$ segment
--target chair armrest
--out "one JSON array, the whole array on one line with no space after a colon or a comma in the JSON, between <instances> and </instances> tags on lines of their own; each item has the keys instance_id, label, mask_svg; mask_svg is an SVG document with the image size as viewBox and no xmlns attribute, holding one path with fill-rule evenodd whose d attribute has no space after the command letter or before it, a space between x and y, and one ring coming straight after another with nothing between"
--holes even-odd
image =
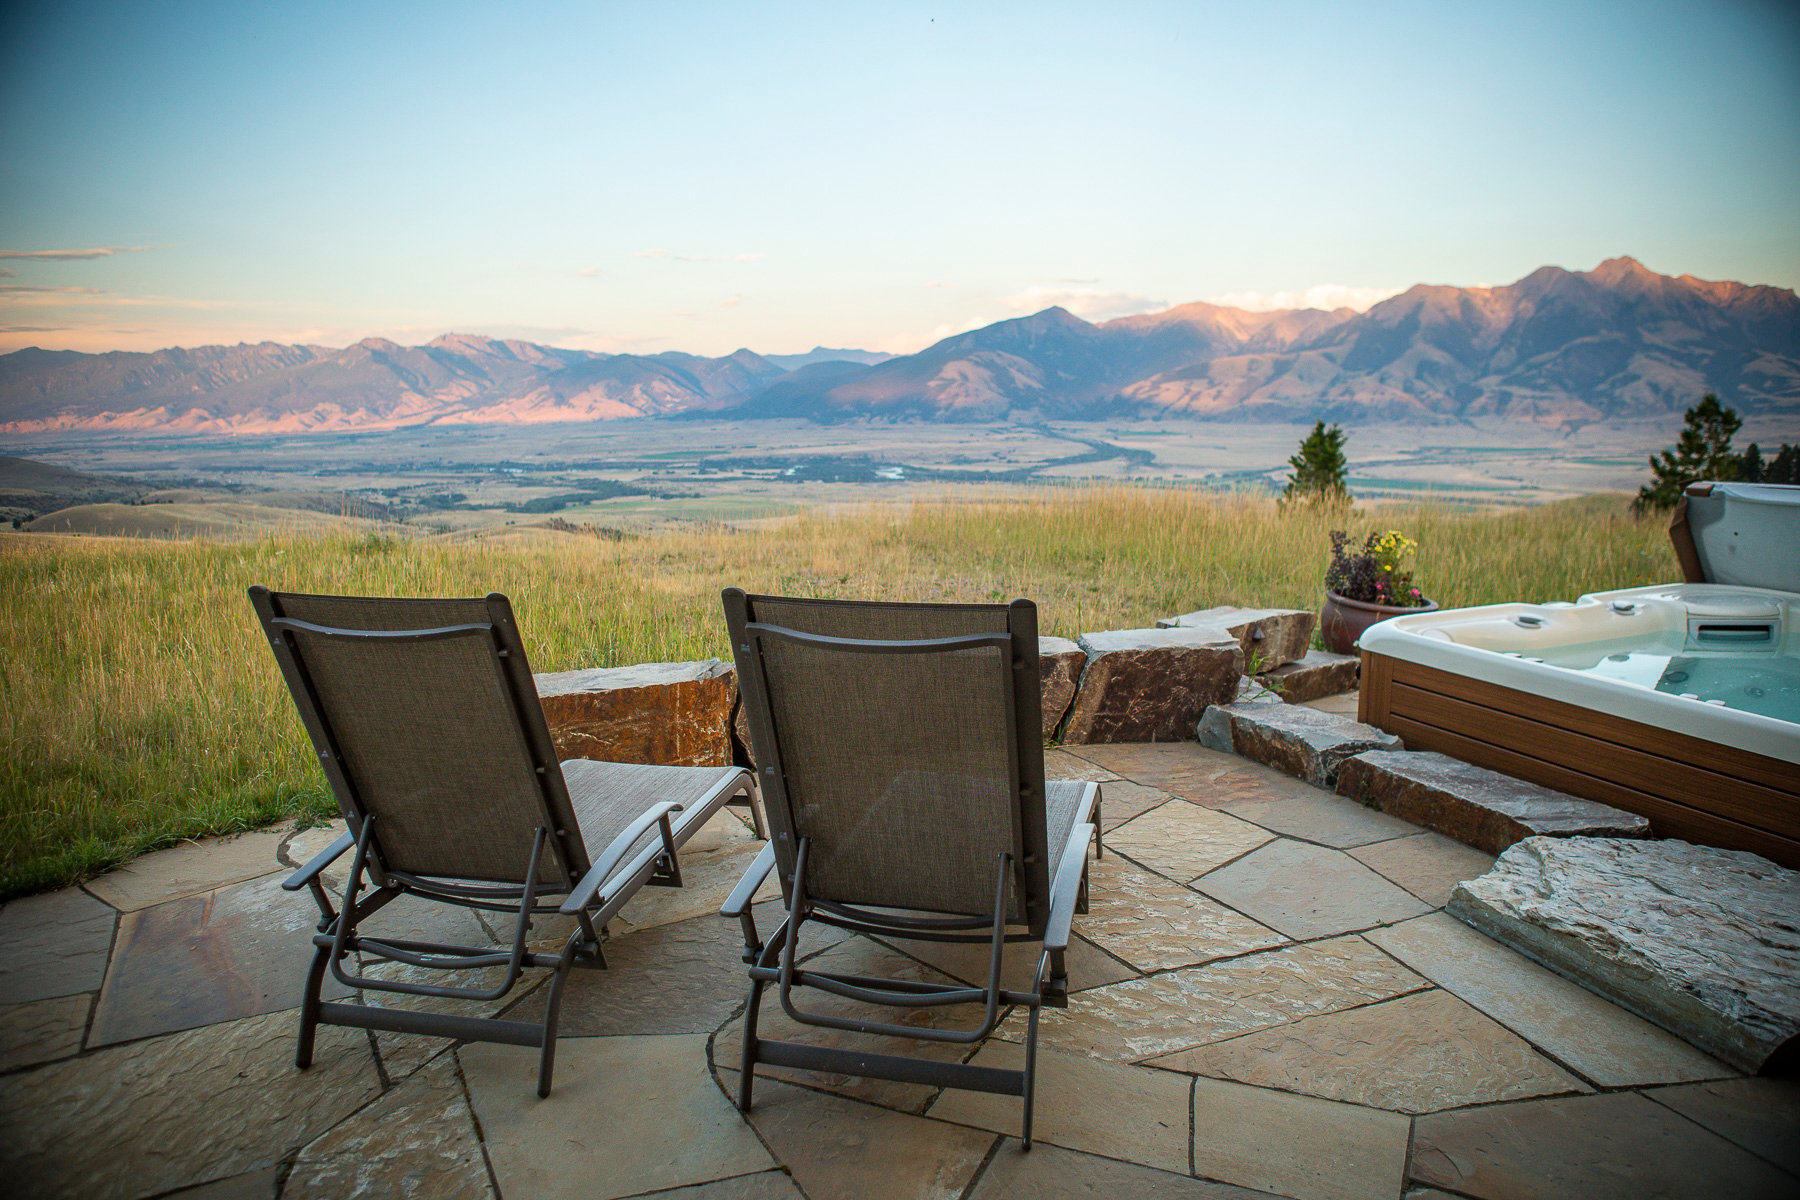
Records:
<instances>
[{"instance_id":1,"label":"chair armrest","mask_svg":"<svg viewBox=\"0 0 1800 1200\"><path fill-rule=\"evenodd\" d=\"M684 806L671 800L653 804L613 840L558 909L562 915L575 916L591 903L607 880L619 867L635 842L654 825L663 822L664 852L674 857L677 851L665 821L669 813L682 811Z\"/></svg>"},{"instance_id":2,"label":"chair armrest","mask_svg":"<svg viewBox=\"0 0 1800 1200\"><path fill-rule=\"evenodd\" d=\"M1043 944L1046 950L1061 950L1067 947L1072 919L1086 863L1087 847L1094 837L1095 826L1090 823L1076 826L1070 833L1051 888L1051 906Z\"/></svg>"},{"instance_id":3,"label":"chair armrest","mask_svg":"<svg viewBox=\"0 0 1800 1200\"><path fill-rule=\"evenodd\" d=\"M721 916L732 917L741 916L748 908L752 898L776 863L773 844L765 844L728 897L720 910Z\"/></svg>"},{"instance_id":4,"label":"chair armrest","mask_svg":"<svg viewBox=\"0 0 1800 1200\"><path fill-rule=\"evenodd\" d=\"M284 890L297 891L313 882L323 870L345 852L355 845L355 837L347 830L304 865L287 878L281 885Z\"/></svg>"}]
</instances>

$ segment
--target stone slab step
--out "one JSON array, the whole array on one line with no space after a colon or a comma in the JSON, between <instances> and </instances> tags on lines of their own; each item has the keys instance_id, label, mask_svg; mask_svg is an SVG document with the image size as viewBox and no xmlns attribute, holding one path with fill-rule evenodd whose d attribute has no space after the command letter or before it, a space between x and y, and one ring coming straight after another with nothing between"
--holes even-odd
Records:
<instances>
[{"instance_id":1,"label":"stone slab step","mask_svg":"<svg viewBox=\"0 0 1800 1200\"><path fill-rule=\"evenodd\" d=\"M1242 702L1213 706L1206 711L1197 729L1198 740L1204 745L1252 759L1330 791L1336 783L1342 764L1370 750L1402 748L1399 737L1348 718L1297 705Z\"/></svg>"},{"instance_id":2,"label":"stone slab step","mask_svg":"<svg viewBox=\"0 0 1800 1200\"><path fill-rule=\"evenodd\" d=\"M1157 620L1158 628L1200 628L1216 630L1239 641L1244 656L1245 670L1254 673L1265 672L1302 659L1308 652L1317 618L1314 612L1297 610L1255 609L1232 606L1220 606Z\"/></svg>"},{"instance_id":3,"label":"stone slab step","mask_svg":"<svg viewBox=\"0 0 1800 1200\"><path fill-rule=\"evenodd\" d=\"M1531 837L1506 850L1489 873L1457 885L1446 910L1465 922L1739 1069L1752 1072L1790 1069L1800 1046L1800 874L1748 852L1724 850L1672 840Z\"/></svg>"},{"instance_id":4,"label":"stone slab step","mask_svg":"<svg viewBox=\"0 0 1800 1200\"><path fill-rule=\"evenodd\" d=\"M1373 750L1344 763L1336 778L1336 791L1372 807L1495 855L1530 836L1646 838L1651 826L1644 817L1507 776L1436 752Z\"/></svg>"},{"instance_id":5,"label":"stone slab step","mask_svg":"<svg viewBox=\"0 0 1800 1200\"><path fill-rule=\"evenodd\" d=\"M1358 686L1360 661L1357 656L1335 654L1320 650L1308 650L1301 658L1257 675L1258 680L1290 703L1302 703L1355 690Z\"/></svg>"}]
</instances>

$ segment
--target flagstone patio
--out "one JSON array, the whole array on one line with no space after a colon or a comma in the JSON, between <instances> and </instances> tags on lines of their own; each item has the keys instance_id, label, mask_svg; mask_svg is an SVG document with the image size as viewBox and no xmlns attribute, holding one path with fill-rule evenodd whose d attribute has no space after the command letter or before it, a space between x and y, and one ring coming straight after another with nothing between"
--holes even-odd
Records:
<instances>
[{"instance_id":1,"label":"flagstone patio","mask_svg":"<svg viewBox=\"0 0 1800 1200\"><path fill-rule=\"evenodd\" d=\"M309 1071L291 1065L312 904L276 885L336 831L279 829L156 853L81 888L16 900L0 910L0 1171L8 1195L96 1197L666 1197L687 1200L1062 1196L1425 1200L1429 1197L1790 1197L1800 1193L1800 1082L1744 1076L1440 912L1454 883L1486 871L1490 856L1232 755L1184 744L1083 746L1049 752L1049 775L1103 780L1108 854L1092 867L1091 912L1077 917L1070 1007L1044 1015L1034 1150L1020 1152L1016 1099L775 1070L747 1116L731 1106L744 985L737 928L715 910L758 846L748 827L727 810L689 848L682 891L647 889L614 926L607 969L571 978L553 1095L535 1097L535 1050L324 1027ZM841 936L816 938L808 953L939 979L980 971L978 951ZM1017 1018L972 1052L976 1062L1009 1063L1021 1055ZM394 906L383 917L422 932L447 919ZM842 1037L791 1023L764 1008L771 1036ZM457 937L483 934L471 915L453 914ZM923 1009L916 1019L950 1023L967 1015Z\"/></svg>"}]
</instances>

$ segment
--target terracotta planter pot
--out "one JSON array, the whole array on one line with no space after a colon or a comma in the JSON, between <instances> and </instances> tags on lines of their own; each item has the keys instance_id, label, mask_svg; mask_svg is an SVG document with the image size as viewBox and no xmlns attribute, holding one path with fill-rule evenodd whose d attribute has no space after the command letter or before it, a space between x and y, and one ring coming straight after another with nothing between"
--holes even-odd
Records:
<instances>
[{"instance_id":1,"label":"terracotta planter pot","mask_svg":"<svg viewBox=\"0 0 1800 1200\"><path fill-rule=\"evenodd\" d=\"M1418 606L1402 607L1353 600L1328 590L1321 613L1320 633L1325 647L1333 653L1352 654L1362 633L1375 623L1397 615L1434 611L1440 606L1433 600Z\"/></svg>"}]
</instances>

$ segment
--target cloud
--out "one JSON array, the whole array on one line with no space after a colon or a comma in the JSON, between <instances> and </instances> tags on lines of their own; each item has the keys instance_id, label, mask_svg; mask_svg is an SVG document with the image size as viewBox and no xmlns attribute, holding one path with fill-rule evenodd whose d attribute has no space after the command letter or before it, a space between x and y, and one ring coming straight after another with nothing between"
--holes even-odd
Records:
<instances>
[{"instance_id":1,"label":"cloud","mask_svg":"<svg viewBox=\"0 0 1800 1200\"><path fill-rule=\"evenodd\" d=\"M1168 308L1168 302L1125 292L1103 290L1092 287L1046 286L1039 285L1002 299L1002 303L1014 311L1032 313L1054 306L1059 306L1076 315L1086 318L1104 320Z\"/></svg>"},{"instance_id":2,"label":"cloud","mask_svg":"<svg viewBox=\"0 0 1800 1200\"><path fill-rule=\"evenodd\" d=\"M1253 311L1268 311L1311 308L1329 310L1342 307L1363 311L1384 300L1401 293L1405 288L1357 287L1328 283L1315 285L1300 291L1281 291L1270 293L1247 291L1207 297L1209 303Z\"/></svg>"},{"instance_id":3,"label":"cloud","mask_svg":"<svg viewBox=\"0 0 1800 1200\"><path fill-rule=\"evenodd\" d=\"M17 278L17 272L9 268L0 268L0 278Z\"/></svg>"},{"instance_id":4,"label":"cloud","mask_svg":"<svg viewBox=\"0 0 1800 1200\"><path fill-rule=\"evenodd\" d=\"M597 267L589 267L580 269L575 272L576 276L582 278L595 278L600 276L602 271Z\"/></svg>"},{"instance_id":5,"label":"cloud","mask_svg":"<svg viewBox=\"0 0 1800 1200\"><path fill-rule=\"evenodd\" d=\"M91 295L102 295L107 293L102 289L73 286L41 286L8 284L0 286L0 294L45 293Z\"/></svg>"},{"instance_id":6,"label":"cloud","mask_svg":"<svg viewBox=\"0 0 1800 1200\"><path fill-rule=\"evenodd\" d=\"M740 294L735 294L720 302L720 307L724 309L733 309L739 306L742 302L744 297Z\"/></svg>"},{"instance_id":7,"label":"cloud","mask_svg":"<svg viewBox=\"0 0 1800 1200\"><path fill-rule=\"evenodd\" d=\"M63 261L72 260L88 260L113 256L117 254L143 252L159 248L152 246L103 246L84 249L29 251L0 250L0 259L30 259Z\"/></svg>"}]
</instances>

